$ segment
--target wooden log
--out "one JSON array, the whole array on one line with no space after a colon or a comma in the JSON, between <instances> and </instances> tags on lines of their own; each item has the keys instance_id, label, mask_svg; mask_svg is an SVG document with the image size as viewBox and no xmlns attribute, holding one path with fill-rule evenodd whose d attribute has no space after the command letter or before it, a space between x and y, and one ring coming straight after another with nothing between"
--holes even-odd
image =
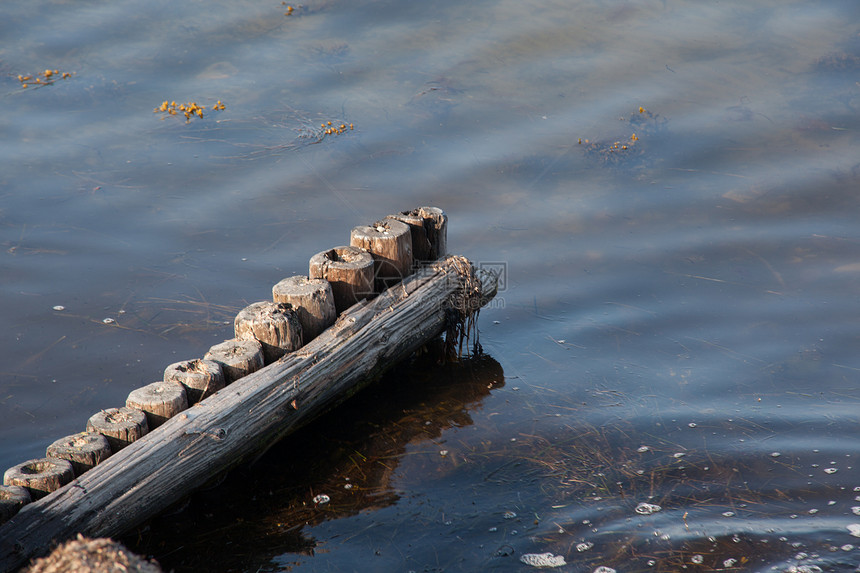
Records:
<instances>
[{"instance_id":1,"label":"wooden log","mask_svg":"<svg viewBox=\"0 0 860 573\"><path fill-rule=\"evenodd\" d=\"M264 366L264 358L261 344L255 340L241 340L234 338L211 347L204 357L205 360L211 360L219 363L224 374L225 383L229 384L253 372L258 370Z\"/></svg>"},{"instance_id":2,"label":"wooden log","mask_svg":"<svg viewBox=\"0 0 860 573\"><path fill-rule=\"evenodd\" d=\"M3 484L9 486L19 486L27 489L32 499L39 499L58 489L73 480L75 476L71 463L65 460L50 458L40 458L27 461L7 469L4 475Z\"/></svg>"},{"instance_id":3,"label":"wooden log","mask_svg":"<svg viewBox=\"0 0 860 573\"><path fill-rule=\"evenodd\" d=\"M342 315L335 324L303 348L250 375L183 412L78 478L75 483L26 506L0 529L0 571L9 570L49 547L78 533L96 537L117 536L181 499L214 475L262 453L274 443L355 393L363 386L378 378L385 370L439 335L446 327L452 310L448 302L468 289L471 296L485 303L496 293L489 279L480 290L458 276L466 259L453 257L415 275L370 301L357 304Z\"/></svg>"},{"instance_id":4,"label":"wooden log","mask_svg":"<svg viewBox=\"0 0 860 573\"><path fill-rule=\"evenodd\" d=\"M170 365L165 369L163 378L164 382L178 382L185 387L189 406L193 405L225 387L225 378L220 364L211 360L195 359L175 363Z\"/></svg>"},{"instance_id":5,"label":"wooden log","mask_svg":"<svg viewBox=\"0 0 860 573\"><path fill-rule=\"evenodd\" d=\"M413 259L412 252L411 232L409 226L399 221L391 219L386 219L369 226L357 226L351 232L350 245L368 251L374 259L375 288L380 291L402 280L412 272Z\"/></svg>"},{"instance_id":6,"label":"wooden log","mask_svg":"<svg viewBox=\"0 0 860 573\"><path fill-rule=\"evenodd\" d=\"M111 455L111 448L107 439L101 434L94 432L81 432L55 441L46 449L46 457L68 460L72 465L75 476L81 475L106 459Z\"/></svg>"},{"instance_id":7,"label":"wooden log","mask_svg":"<svg viewBox=\"0 0 860 573\"><path fill-rule=\"evenodd\" d=\"M0 526L14 516L24 505L31 502L31 497L28 490L24 487L11 485L0 485Z\"/></svg>"},{"instance_id":8,"label":"wooden log","mask_svg":"<svg viewBox=\"0 0 860 573\"><path fill-rule=\"evenodd\" d=\"M136 389L129 393L126 402L126 407L137 409L145 413L150 430L156 428L180 412L188 408L188 403L185 388L179 382L170 382L158 381Z\"/></svg>"},{"instance_id":9,"label":"wooden log","mask_svg":"<svg viewBox=\"0 0 860 573\"><path fill-rule=\"evenodd\" d=\"M318 253L311 258L309 264L309 279L325 279L331 286L337 314L339 314L356 303L374 294L374 262L372 256L367 252L356 247L348 246L341 246Z\"/></svg>"},{"instance_id":10,"label":"wooden log","mask_svg":"<svg viewBox=\"0 0 860 573\"><path fill-rule=\"evenodd\" d=\"M442 209L435 207L424 206L417 209L419 215L426 221L424 226L431 246L427 261L436 260L447 256L447 231L448 217Z\"/></svg>"},{"instance_id":11,"label":"wooden log","mask_svg":"<svg viewBox=\"0 0 860 573\"><path fill-rule=\"evenodd\" d=\"M385 218L397 220L406 224L410 227L412 242L413 257L416 262L426 262L436 260L446 255L447 243L447 217L443 210L433 207L419 207L419 208L390 215Z\"/></svg>"},{"instance_id":12,"label":"wooden log","mask_svg":"<svg viewBox=\"0 0 860 573\"><path fill-rule=\"evenodd\" d=\"M86 428L87 432L95 432L105 436L111 447L112 455L116 453L138 439L147 434L149 429L146 416L142 411L131 408L124 407L102 410L89 418Z\"/></svg>"},{"instance_id":13,"label":"wooden log","mask_svg":"<svg viewBox=\"0 0 860 573\"><path fill-rule=\"evenodd\" d=\"M306 344L315 338L335 321L337 314L333 293L330 284L324 279L313 279L303 276L294 276L283 279L273 286L272 292L274 301L278 303L289 303L296 309L301 326L303 343Z\"/></svg>"},{"instance_id":14,"label":"wooden log","mask_svg":"<svg viewBox=\"0 0 860 573\"><path fill-rule=\"evenodd\" d=\"M244 340L256 340L261 344L266 364L273 362L288 352L296 350L302 346L302 329L299 319L298 314L291 304L266 301L251 304L238 313L234 322L235 337Z\"/></svg>"}]
</instances>

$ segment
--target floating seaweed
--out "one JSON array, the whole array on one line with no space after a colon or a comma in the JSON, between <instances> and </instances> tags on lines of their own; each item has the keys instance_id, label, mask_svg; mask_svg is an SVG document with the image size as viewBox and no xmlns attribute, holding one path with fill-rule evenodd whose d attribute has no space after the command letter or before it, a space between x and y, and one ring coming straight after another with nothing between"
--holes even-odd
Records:
<instances>
[{"instance_id":1,"label":"floating seaweed","mask_svg":"<svg viewBox=\"0 0 860 573\"><path fill-rule=\"evenodd\" d=\"M186 118L186 123L190 123L191 120L195 115L200 118L204 117L204 111L207 106L201 106L195 102L182 103L178 104L174 101L170 101L164 100L161 105L153 110L153 113L164 113L162 120L169 116L173 116L181 114ZM219 99L212 107L212 111L222 111L227 108Z\"/></svg>"},{"instance_id":2,"label":"floating seaweed","mask_svg":"<svg viewBox=\"0 0 860 573\"><path fill-rule=\"evenodd\" d=\"M17 78L20 83L22 88L27 88L31 86L35 86L40 87L53 84L58 80L62 79L63 80L70 78L73 74L70 72L62 72L58 70L47 69L40 73L28 75L19 74Z\"/></svg>"},{"instance_id":3,"label":"floating seaweed","mask_svg":"<svg viewBox=\"0 0 860 573\"><path fill-rule=\"evenodd\" d=\"M667 119L640 106L637 112L632 113L628 118L619 118L629 126L628 134L613 140L604 140L590 141L586 139L579 138L577 144L585 145L584 152L586 158L599 165L617 168L640 168L645 167L652 163L654 158L645 156L650 144L660 136L665 135Z\"/></svg>"}]
</instances>

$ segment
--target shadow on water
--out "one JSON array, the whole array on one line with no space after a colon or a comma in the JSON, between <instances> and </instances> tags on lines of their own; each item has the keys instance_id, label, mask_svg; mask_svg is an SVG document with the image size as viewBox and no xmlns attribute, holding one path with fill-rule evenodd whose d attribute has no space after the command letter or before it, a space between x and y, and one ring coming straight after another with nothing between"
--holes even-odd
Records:
<instances>
[{"instance_id":1,"label":"shadow on water","mask_svg":"<svg viewBox=\"0 0 860 573\"><path fill-rule=\"evenodd\" d=\"M381 381L269 450L262 458L232 471L221 483L197 492L173 512L161 516L122 539L132 550L154 556L166 570L185 571L218 570L269 570L276 556L293 553L313 556L319 542L307 530L328 520L336 520L397 503L402 494L392 480L409 445L436 441L446 429L471 426L471 413L493 389L505 385L501 366L492 358L485 355L456 363L438 364L444 350L440 344L433 344L420 356L388 373ZM443 455L434 471L442 471Z\"/></svg>"}]
</instances>

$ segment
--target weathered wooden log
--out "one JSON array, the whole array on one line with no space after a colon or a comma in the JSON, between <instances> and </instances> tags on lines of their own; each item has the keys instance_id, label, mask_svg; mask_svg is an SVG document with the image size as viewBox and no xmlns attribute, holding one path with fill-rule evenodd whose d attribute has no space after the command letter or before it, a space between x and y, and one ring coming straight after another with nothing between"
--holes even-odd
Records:
<instances>
[{"instance_id":1,"label":"weathered wooden log","mask_svg":"<svg viewBox=\"0 0 860 573\"><path fill-rule=\"evenodd\" d=\"M417 209L420 216L424 218L425 224L425 228L431 247L427 260L436 260L447 256L447 233L448 217L441 208L425 206Z\"/></svg>"},{"instance_id":2,"label":"weathered wooden log","mask_svg":"<svg viewBox=\"0 0 860 573\"><path fill-rule=\"evenodd\" d=\"M19 486L27 489L32 499L39 499L58 489L74 479L74 473L71 463L65 460L50 458L39 458L30 460L9 468L4 474L3 484L10 486Z\"/></svg>"},{"instance_id":3,"label":"weathered wooden log","mask_svg":"<svg viewBox=\"0 0 860 573\"><path fill-rule=\"evenodd\" d=\"M89 418L86 428L87 432L95 432L104 436L109 441L113 455L147 433L149 429L146 416L142 411L131 408L123 407L121 408L112 408L98 412Z\"/></svg>"},{"instance_id":4,"label":"weathered wooden log","mask_svg":"<svg viewBox=\"0 0 860 573\"><path fill-rule=\"evenodd\" d=\"M12 517L25 505L31 502L31 497L28 490L24 487L11 485L0 485L0 526Z\"/></svg>"},{"instance_id":5,"label":"weathered wooden log","mask_svg":"<svg viewBox=\"0 0 860 573\"><path fill-rule=\"evenodd\" d=\"M337 314L333 293L330 284L324 279L313 279L303 276L294 276L283 279L273 286L272 291L274 301L278 303L287 303L296 309L301 326L303 344L307 344L335 322Z\"/></svg>"},{"instance_id":6,"label":"weathered wooden log","mask_svg":"<svg viewBox=\"0 0 860 573\"><path fill-rule=\"evenodd\" d=\"M204 360L211 360L219 363L224 374L225 383L229 384L249 374L258 370L264 366L264 358L261 344L255 340L242 340L233 338L213 346L204 356Z\"/></svg>"},{"instance_id":7,"label":"weathered wooden log","mask_svg":"<svg viewBox=\"0 0 860 573\"><path fill-rule=\"evenodd\" d=\"M412 242L413 257L416 262L424 262L436 260L447 254L447 216L441 209L433 207L419 207L419 208L390 215L385 218L401 221L410 227Z\"/></svg>"},{"instance_id":8,"label":"weathered wooden log","mask_svg":"<svg viewBox=\"0 0 860 573\"><path fill-rule=\"evenodd\" d=\"M371 296L375 293L374 286L374 262L372 256L367 252L356 247L348 246L340 246L314 255L309 261L309 279L324 279L330 283L336 308L338 314L360 301Z\"/></svg>"},{"instance_id":9,"label":"weathered wooden log","mask_svg":"<svg viewBox=\"0 0 860 573\"><path fill-rule=\"evenodd\" d=\"M137 409L145 413L150 430L156 428L180 412L188 408L188 403L185 388L179 382L170 382L158 381L136 389L129 393L126 402L126 407Z\"/></svg>"},{"instance_id":10,"label":"weathered wooden log","mask_svg":"<svg viewBox=\"0 0 860 573\"><path fill-rule=\"evenodd\" d=\"M267 301L263 301L249 305L237 314L234 323L235 338L246 340L256 340L261 344L266 364L273 362L288 352L296 350L302 346L302 327L300 323L298 314L291 304Z\"/></svg>"},{"instance_id":11,"label":"weathered wooden log","mask_svg":"<svg viewBox=\"0 0 860 573\"><path fill-rule=\"evenodd\" d=\"M492 280L478 287L457 272L470 267L462 258L452 257L412 276L374 299L357 304L341 315L336 324L299 350L250 375L178 415L81 476L73 484L28 505L0 529L0 571L7 571L47 548L78 533L94 537L115 536L148 519L186 495L213 475L265 451L268 447L342 401L445 330L451 315L451 301L464 296L485 303L495 294Z\"/></svg>"},{"instance_id":12,"label":"weathered wooden log","mask_svg":"<svg viewBox=\"0 0 860 573\"><path fill-rule=\"evenodd\" d=\"M400 281L412 272L413 258L412 253L411 232L409 226L402 222L391 219L386 219L369 226L359 226L352 229L350 242L351 246L357 247L368 251L374 259L375 288L380 291Z\"/></svg>"},{"instance_id":13,"label":"weathered wooden log","mask_svg":"<svg viewBox=\"0 0 860 573\"><path fill-rule=\"evenodd\" d=\"M196 359L174 363L165 368L163 379L166 382L178 382L185 387L189 406L193 405L221 389L226 385L223 371L220 364L211 360Z\"/></svg>"},{"instance_id":14,"label":"weathered wooden log","mask_svg":"<svg viewBox=\"0 0 860 573\"><path fill-rule=\"evenodd\" d=\"M68 460L72 465L75 476L79 476L106 459L111 455L111 448L107 439L101 434L94 432L80 432L57 440L46 448L46 457Z\"/></svg>"}]
</instances>

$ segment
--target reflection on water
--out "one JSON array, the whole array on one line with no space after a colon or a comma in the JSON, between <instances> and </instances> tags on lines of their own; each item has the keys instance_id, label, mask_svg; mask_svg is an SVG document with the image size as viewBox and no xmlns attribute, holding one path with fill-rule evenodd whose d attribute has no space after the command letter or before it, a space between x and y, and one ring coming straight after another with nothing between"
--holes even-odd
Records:
<instances>
[{"instance_id":1,"label":"reflection on water","mask_svg":"<svg viewBox=\"0 0 860 573\"><path fill-rule=\"evenodd\" d=\"M418 462L421 474L431 479L447 479L456 474L464 459L445 449L443 433L453 428L466 428L473 424L470 412L481 407L482 399L504 384L504 375L498 362L487 356L439 366L444 350L441 344L433 344L418 358L396 368L382 382L280 444L261 459L230 474L225 483L196 494L180 513L158 518L152 526L130 534L125 542L144 553L158 555L165 565L187 570L240 569L251 562L263 564L282 559L281 555L325 553L326 542L315 538L314 529L323 523L389 507L411 494L398 483L399 467L404 457ZM232 542L213 547L211 534ZM189 540L185 532L202 527L201 535ZM318 494L330 501L319 502Z\"/></svg>"},{"instance_id":2,"label":"reflection on water","mask_svg":"<svg viewBox=\"0 0 860 573\"><path fill-rule=\"evenodd\" d=\"M165 365L200 355L226 337L235 311L270 296L271 284L306 271L310 255L347 242L349 229L393 212L433 203L448 211L450 250L506 271L506 287L480 317L485 357L451 367L419 360L397 370L384 384L191 501L187 509L156 520L127 540L177 570L524 570L520 554L549 552L566 557L566 570L849 570L859 566L857 440L860 238L857 233L860 51L855 0L703 3L679 0L609 3L600 1L310 2L287 12L279 2L168 3L129 0L107 3L6 2L0 63L0 161L0 460L4 468L39 455L56 438L76 432L95 410L121 404L130 390L159 378ZM190 120L151 113L162 101L224 103L225 109ZM51 69L73 74L51 86L22 88L17 76ZM324 506L310 502L320 492L332 497Z\"/></svg>"}]
</instances>

